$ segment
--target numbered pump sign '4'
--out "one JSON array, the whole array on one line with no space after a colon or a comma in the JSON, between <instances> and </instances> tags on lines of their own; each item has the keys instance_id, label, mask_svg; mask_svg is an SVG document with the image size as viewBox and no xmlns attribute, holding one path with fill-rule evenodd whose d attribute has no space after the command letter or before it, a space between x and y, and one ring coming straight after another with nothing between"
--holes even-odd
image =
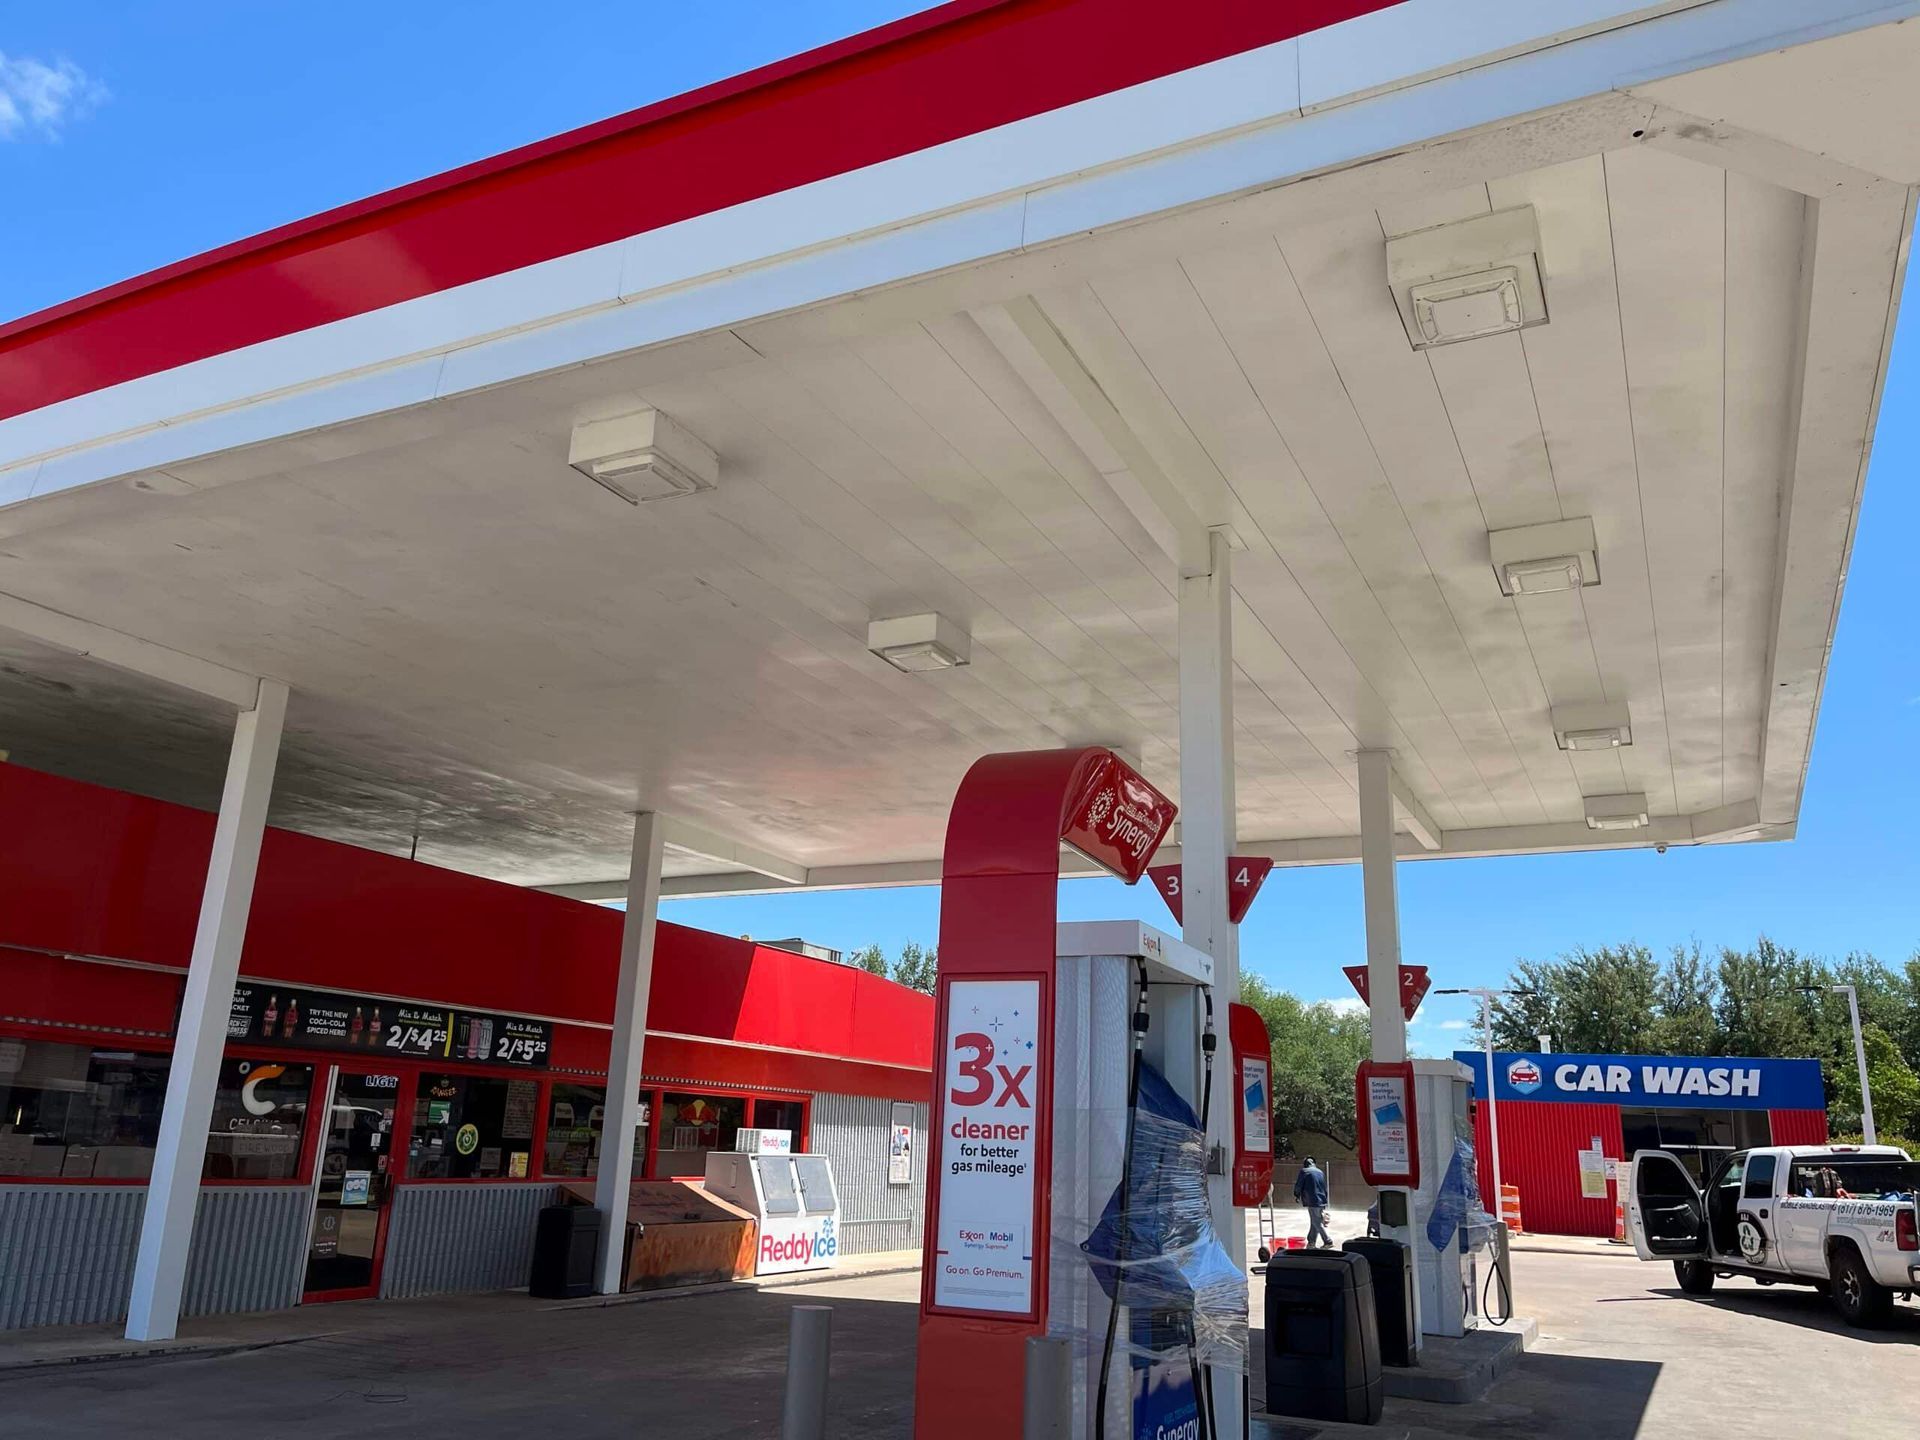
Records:
<instances>
[{"instance_id":1,"label":"numbered pump sign '4'","mask_svg":"<svg viewBox=\"0 0 1920 1440\"><path fill-rule=\"evenodd\" d=\"M1267 857L1229 856L1227 863L1228 916L1230 923L1240 924L1275 863ZM1151 866L1146 874L1167 905L1177 923L1184 923L1182 867L1178 865Z\"/></svg>"}]
</instances>

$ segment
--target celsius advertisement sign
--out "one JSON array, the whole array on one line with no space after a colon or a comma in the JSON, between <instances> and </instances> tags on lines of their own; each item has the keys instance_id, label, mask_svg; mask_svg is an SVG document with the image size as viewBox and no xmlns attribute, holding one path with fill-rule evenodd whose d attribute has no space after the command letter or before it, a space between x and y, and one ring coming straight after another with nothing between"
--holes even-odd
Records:
<instances>
[{"instance_id":1,"label":"celsius advertisement sign","mask_svg":"<svg viewBox=\"0 0 1920 1440\"><path fill-rule=\"evenodd\" d=\"M1025 1316L1034 1310L1034 1229L1036 1213L1036 1130L1034 1074L1039 1036L1040 983L1037 979L952 981L949 988L947 1045L941 1072L945 1103L938 1153L940 1191L932 1289L934 1304L950 1309Z\"/></svg>"},{"instance_id":2,"label":"celsius advertisement sign","mask_svg":"<svg viewBox=\"0 0 1920 1440\"><path fill-rule=\"evenodd\" d=\"M1586 1101L1656 1109L1824 1110L1824 1090L1818 1060L1496 1052L1493 1058L1496 1098L1501 1101ZM1486 1095L1486 1058L1482 1052L1461 1050L1453 1057L1474 1071L1476 1094Z\"/></svg>"}]
</instances>

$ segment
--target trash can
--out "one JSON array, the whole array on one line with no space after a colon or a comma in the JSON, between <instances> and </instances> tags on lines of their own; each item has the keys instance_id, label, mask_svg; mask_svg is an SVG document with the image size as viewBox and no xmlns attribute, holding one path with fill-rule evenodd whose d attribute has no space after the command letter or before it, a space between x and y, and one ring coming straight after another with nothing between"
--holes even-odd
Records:
<instances>
[{"instance_id":1,"label":"trash can","mask_svg":"<svg viewBox=\"0 0 1920 1440\"><path fill-rule=\"evenodd\" d=\"M556 1205L543 1208L538 1216L529 1289L530 1296L549 1299L579 1298L595 1293L595 1269L606 1216L599 1209L582 1205Z\"/></svg>"},{"instance_id":2,"label":"trash can","mask_svg":"<svg viewBox=\"0 0 1920 1440\"><path fill-rule=\"evenodd\" d=\"M1344 1251L1335 1253L1287 1252L1275 1256L1265 1275L1265 1374L1267 1411L1271 1414L1361 1424L1378 1424L1383 1414L1384 1393L1371 1273L1365 1257Z\"/></svg>"},{"instance_id":3,"label":"trash can","mask_svg":"<svg viewBox=\"0 0 1920 1440\"><path fill-rule=\"evenodd\" d=\"M1418 1365L1414 1328L1414 1283L1411 1249L1390 1238L1356 1238L1345 1242L1341 1249L1363 1256L1368 1262L1374 1294L1376 1321L1381 1361L1384 1366L1409 1367Z\"/></svg>"}]
</instances>

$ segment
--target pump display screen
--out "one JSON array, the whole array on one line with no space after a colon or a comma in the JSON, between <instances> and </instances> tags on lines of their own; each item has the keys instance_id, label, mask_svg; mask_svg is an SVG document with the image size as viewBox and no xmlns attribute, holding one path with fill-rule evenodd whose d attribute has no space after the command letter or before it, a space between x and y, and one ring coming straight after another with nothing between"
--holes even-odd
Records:
<instances>
[{"instance_id":1,"label":"pump display screen","mask_svg":"<svg viewBox=\"0 0 1920 1440\"><path fill-rule=\"evenodd\" d=\"M939 1206L934 1261L933 1301L949 1309L1025 1315L1033 1311L1036 1174L1036 1077L1039 1051L1040 983L1026 980L954 980L948 988L946 1051L940 1068L945 1104L939 1147Z\"/></svg>"}]
</instances>

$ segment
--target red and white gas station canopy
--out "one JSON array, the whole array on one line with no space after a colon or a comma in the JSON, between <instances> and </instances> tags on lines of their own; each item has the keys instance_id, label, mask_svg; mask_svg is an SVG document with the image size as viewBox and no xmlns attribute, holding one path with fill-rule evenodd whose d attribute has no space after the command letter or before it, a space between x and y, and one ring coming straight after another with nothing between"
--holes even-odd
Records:
<instances>
[{"instance_id":1,"label":"red and white gas station canopy","mask_svg":"<svg viewBox=\"0 0 1920 1440\"><path fill-rule=\"evenodd\" d=\"M1143 0L963 0L863 37L243 242L0 328L0 744L16 761L172 798L212 803L229 736L222 677L276 676L293 687L275 821L492 876L558 886L623 876L636 805L671 816L667 893L932 880L957 780L982 752L1096 742L1123 747L1171 792L1177 753L1175 586L1224 526L1234 546L1238 851L1298 864L1356 857L1355 748L1391 747L1413 856L1790 837L1795 826L1920 181L1920 4L1710 2L1247 0L1169 9ZM718 457L711 490L631 505L569 464L637 445L632 415L661 414L666 458ZM938 613L972 651L966 668L907 675L868 653L871 620ZM1572 556L1584 585L1510 597L1495 567ZM1556 732L1620 726L1630 746L1570 751Z\"/></svg>"}]
</instances>

